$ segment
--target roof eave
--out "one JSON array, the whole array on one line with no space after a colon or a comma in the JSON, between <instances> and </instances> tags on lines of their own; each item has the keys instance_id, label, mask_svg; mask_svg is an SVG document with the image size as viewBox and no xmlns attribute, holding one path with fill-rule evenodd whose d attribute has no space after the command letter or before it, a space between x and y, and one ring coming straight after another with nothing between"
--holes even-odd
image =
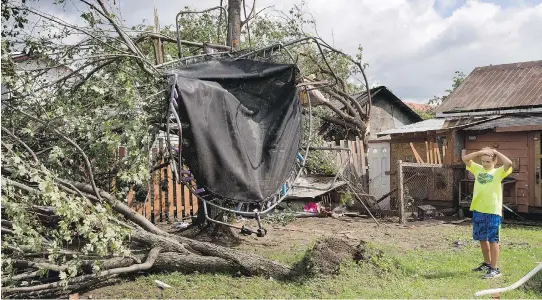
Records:
<instances>
[{"instance_id":1,"label":"roof eave","mask_svg":"<svg viewBox=\"0 0 542 300\"><path fill-rule=\"evenodd\" d=\"M456 117L480 116L499 115L511 114L526 113L538 113L542 112L542 105L533 105L535 106L504 108L506 109L494 110L469 110L461 111L459 110L443 112L437 112L436 115L437 118Z\"/></svg>"}]
</instances>

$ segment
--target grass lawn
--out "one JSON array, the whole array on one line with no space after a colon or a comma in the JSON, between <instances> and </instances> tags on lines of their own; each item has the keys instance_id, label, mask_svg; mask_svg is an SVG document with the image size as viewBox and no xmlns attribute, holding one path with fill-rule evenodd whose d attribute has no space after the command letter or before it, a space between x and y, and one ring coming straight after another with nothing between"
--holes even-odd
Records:
<instances>
[{"instance_id":1,"label":"grass lawn","mask_svg":"<svg viewBox=\"0 0 542 300\"><path fill-rule=\"evenodd\" d=\"M116 285L89 292L95 298L160 298L161 294L153 282L156 278L173 286L163 292L163 298L473 298L476 291L511 285L535 267L535 262L542 262L542 229L534 227L503 226L502 234L501 267L504 276L491 280L480 279L481 274L470 271L482 260L478 244L471 240L470 226L455 226L438 233L444 247L423 249L423 245L412 249L401 248L393 245L393 232L388 243L381 243L377 240L370 241L372 246L384 250L384 256L371 262L358 265L351 263L345 263L338 276L306 278L297 282L283 282L261 278L234 278L228 275L197 274L185 275L179 273L150 275ZM502 294L500 298L542 298L542 274L539 273L525 285L513 291ZM292 245L289 251L275 251L272 247L255 249L261 255L291 264L303 256L303 251L299 249L299 245ZM433 230L441 230L440 226L435 226Z\"/></svg>"}]
</instances>

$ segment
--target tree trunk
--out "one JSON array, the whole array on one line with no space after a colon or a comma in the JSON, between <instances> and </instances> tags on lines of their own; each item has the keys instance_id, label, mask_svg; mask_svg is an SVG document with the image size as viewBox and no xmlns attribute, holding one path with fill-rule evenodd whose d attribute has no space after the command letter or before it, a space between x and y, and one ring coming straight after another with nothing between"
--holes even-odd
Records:
<instances>
[{"instance_id":1,"label":"tree trunk","mask_svg":"<svg viewBox=\"0 0 542 300\"><path fill-rule=\"evenodd\" d=\"M242 0L228 0L228 41L233 50L240 50L241 23L241 8Z\"/></svg>"}]
</instances>

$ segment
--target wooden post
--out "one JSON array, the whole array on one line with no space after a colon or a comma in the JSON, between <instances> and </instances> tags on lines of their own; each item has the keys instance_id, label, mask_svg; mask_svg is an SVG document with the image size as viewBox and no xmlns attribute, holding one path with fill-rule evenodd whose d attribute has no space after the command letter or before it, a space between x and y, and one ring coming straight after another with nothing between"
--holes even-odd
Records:
<instances>
[{"instance_id":1,"label":"wooden post","mask_svg":"<svg viewBox=\"0 0 542 300\"><path fill-rule=\"evenodd\" d=\"M164 59L162 49L162 42L160 38L158 38L154 40L155 59L156 64L162 64L164 63ZM160 34L160 28L158 14L156 6L154 8L154 30L153 28L154 33L159 34Z\"/></svg>"},{"instance_id":2,"label":"wooden post","mask_svg":"<svg viewBox=\"0 0 542 300\"><path fill-rule=\"evenodd\" d=\"M400 223L403 224L405 223L405 217L404 196L404 188L403 184L404 184L403 180L402 161L398 159L397 168L397 190L399 202L399 211Z\"/></svg>"},{"instance_id":3,"label":"wooden post","mask_svg":"<svg viewBox=\"0 0 542 300\"><path fill-rule=\"evenodd\" d=\"M429 144L427 143L427 139L425 142L425 160L428 164L432 162L429 159Z\"/></svg>"}]
</instances>

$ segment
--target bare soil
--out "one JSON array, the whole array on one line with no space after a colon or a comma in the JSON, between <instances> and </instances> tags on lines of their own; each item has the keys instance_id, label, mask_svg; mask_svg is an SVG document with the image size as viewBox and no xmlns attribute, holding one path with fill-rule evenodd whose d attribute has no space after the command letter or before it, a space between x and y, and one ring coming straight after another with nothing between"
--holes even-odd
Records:
<instances>
[{"instance_id":1,"label":"bare soil","mask_svg":"<svg viewBox=\"0 0 542 300\"><path fill-rule=\"evenodd\" d=\"M267 226L268 233L265 237L243 236L234 231L239 241L237 247L248 251L262 249L278 251L291 249L293 246L308 249L318 238L329 237L336 237L346 239L351 246L356 246L362 241L394 246L405 251L419 249L442 249L450 247L450 243L445 241L444 236L449 236L451 232L459 230L469 230L470 222L466 221L462 223L453 224L446 220L436 219L423 221L409 222L405 225L398 224L398 220L390 219L379 219L379 226L373 221L375 220L356 217L349 217L329 218L307 218L297 219L285 226L275 225Z\"/></svg>"}]
</instances>

